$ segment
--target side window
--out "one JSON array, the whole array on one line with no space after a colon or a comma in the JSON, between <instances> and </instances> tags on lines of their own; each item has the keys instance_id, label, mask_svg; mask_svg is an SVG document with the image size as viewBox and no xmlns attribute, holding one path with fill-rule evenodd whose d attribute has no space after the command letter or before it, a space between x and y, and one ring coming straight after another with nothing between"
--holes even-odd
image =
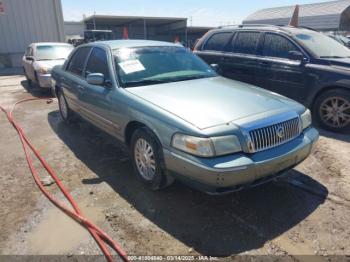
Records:
<instances>
[{"instance_id":1,"label":"side window","mask_svg":"<svg viewBox=\"0 0 350 262\"><path fill-rule=\"evenodd\" d=\"M224 33L219 33L212 35L209 39L205 44L203 50L219 51L223 51L225 47L229 41L232 35L232 33L230 32L226 32Z\"/></svg>"},{"instance_id":2,"label":"side window","mask_svg":"<svg viewBox=\"0 0 350 262\"><path fill-rule=\"evenodd\" d=\"M90 47L81 47L83 48L79 48L73 56L68 63L67 67L67 71L71 72L71 73L76 75L81 76L83 75L84 65L87 57L91 49Z\"/></svg>"},{"instance_id":3,"label":"side window","mask_svg":"<svg viewBox=\"0 0 350 262\"><path fill-rule=\"evenodd\" d=\"M284 37L279 35L268 33L265 36L263 49L262 51L262 55L264 56L289 59L288 58L289 52L292 51L300 51L293 43Z\"/></svg>"},{"instance_id":4,"label":"side window","mask_svg":"<svg viewBox=\"0 0 350 262\"><path fill-rule=\"evenodd\" d=\"M110 80L110 79L107 56L106 52L103 49L99 48L94 48L89 58L86 68L85 77L89 74L92 73L100 73L104 74L106 80Z\"/></svg>"},{"instance_id":5,"label":"side window","mask_svg":"<svg viewBox=\"0 0 350 262\"><path fill-rule=\"evenodd\" d=\"M27 47L25 56L26 55L27 56L33 56L33 51L32 47L28 46L30 47Z\"/></svg>"},{"instance_id":6,"label":"side window","mask_svg":"<svg viewBox=\"0 0 350 262\"><path fill-rule=\"evenodd\" d=\"M250 54L255 54L258 42L259 42L260 34L259 32L239 32L236 38L234 43L233 50L235 53Z\"/></svg>"}]
</instances>

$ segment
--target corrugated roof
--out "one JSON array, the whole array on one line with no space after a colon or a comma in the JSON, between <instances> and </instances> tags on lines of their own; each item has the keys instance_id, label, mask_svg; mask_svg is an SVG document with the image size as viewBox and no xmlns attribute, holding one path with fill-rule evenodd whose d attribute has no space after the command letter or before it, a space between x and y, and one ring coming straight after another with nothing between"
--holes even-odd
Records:
<instances>
[{"instance_id":1,"label":"corrugated roof","mask_svg":"<svg viewBox=\"0 0 350 262\"><path fill-rule=\"evenodd\" d=\"M317 16L330 15L339 15L347 9L350 5L350 0L340 0L336 1L326 2L320 3L300 5L299 17ZM292 15L295 8L295 4L294 6L288 6L272 8L263 9L256 12L248 16L244 21L245 22L255 21L262 20L268 20L277 19L290 18Z\"/></svg>"}]
</instances>

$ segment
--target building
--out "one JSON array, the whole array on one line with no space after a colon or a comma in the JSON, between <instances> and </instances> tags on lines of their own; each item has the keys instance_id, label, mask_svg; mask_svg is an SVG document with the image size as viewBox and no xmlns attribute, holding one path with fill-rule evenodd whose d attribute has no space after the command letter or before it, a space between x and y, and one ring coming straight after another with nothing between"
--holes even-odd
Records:
<instances>
[{"instance_id":1,"label":"building","mask_svg":"<svg viewBox=\"0 0 350 262\"><path fill-rule=\"evenodd\" d=\"M322 31L350 31L350 0L337 0L339 1L334 1L311 4L301 5L299 11L299 25L316 29ZM295 6L286 6L284 7L271 8L260 10L248 16L243 22L243 24L262 24L283 25L287 25L294 12Z\"/></svg>"},{"instance_id":2,"label":"building","mask_svg":"<svg viewBox=\"0 0 350 262\"><path fill-rule=\"evenodd\" d=\"M85 27L84 23L80 21L64 21L65 40L67 41L68 39L77 38L82 38L84 37L84 33Z\"/></svg>"},{"instance_id":3,"label":"building","mask_svg":"<svg viewBox=\"0 0 350 262\"><path fill-rule=\"evenodd\" d=\"M129 39L144 39L164 41L172 42L177 41L181 42L184 46L192 46L194 42L213 27L187 27L187 18L175 17L152 17L130 16L93 15L86 18L82 21L85 25L85 29L110 30L113 32L113 39L122 39L124 31L127 30Z\"/></svg>"},{"instance_id":4,"label":"building","mask_svg":"<svg viewBox=\"0 0 350 262\"><path fill-rule=\"evenodd\" d=\"M62 8L60 0L0 0L0 34L1 38L0 43L0 68L4 67L21 66L21 60L26 48L30 43L37 42L64 42L64 32Z\"/></svg>"},{"instance_id":5,"label":"building","mask_svg":"<svg viewBox=\"0 0 350 262\"><path fill-rule=\"evenodd\" d=\"M117 16L95 15L85 18L79 22L63 21L61 0L0 0L0 68L21 66L21 60L26 48L30 43L41 42L66 42L68 39L84 37L84 30L94 29L111 30L113 34L113 39L122 39L126 31L129 39L145 39L167 41L171 42L178 41L187 46L192 47L196 40L212 28L208 27L187 27L187 18L171 17L148 17L126 16Z\"/></svg>"}]
</instances>

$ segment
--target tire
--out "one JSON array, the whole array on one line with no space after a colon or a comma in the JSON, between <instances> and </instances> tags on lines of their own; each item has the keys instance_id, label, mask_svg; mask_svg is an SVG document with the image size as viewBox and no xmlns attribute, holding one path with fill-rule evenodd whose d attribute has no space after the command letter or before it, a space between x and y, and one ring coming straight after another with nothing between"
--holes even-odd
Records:
<instances>
[{"instance_id":1,"label":"tire","mask_svg":"<svg viewBox=\"0 0 350 262\"><path fill-rule=\"evenodd\" d=\"M65 123L70 124L74 122L75 122L76 119L74 113L71 109L69 109L66 99L62 91L59 91L58 94L58 98L59 110L61 118Z\"/></svg>"},{"instance_id":2,"label":"tire","mask_svg":"<svg viewBox=\"0 0 350 262\"><path fill-rule=\"evenodd\" d=\"M338 132L342 132L346 130L350 129L350 91L345 90L341 89L333 89L335 90L330 90L323 93L317 98L314 105L313 112L314 118L320 126L327 130Z\"/></svg>"},{"instance_id":3,"label":"tire","mask_svg":"<svg viewBox=\"0 0 350 262\"><path fill-rule=\"evenodd\" d=\"M175 181L172 177L166 174L166 172L163 155L162 147L161 145L150 130L146 128L140 128L135 131L132 136L131 143L131 156L134 169L136 175L142 183L152 190L159 190L166 187L171 185Z\"/></svg>"},{"instance_id":4,"label":"tire","mask_svg":"<svg viewBox=\"0 0 350 262\"><path fill-rule=\"evenodd\" d=\"M33 85L32 80L30 80L25 70L25 68L23 68L23 71L27 82L28 88L29 89L33 87Z\"/></svg>"}]
</instances>

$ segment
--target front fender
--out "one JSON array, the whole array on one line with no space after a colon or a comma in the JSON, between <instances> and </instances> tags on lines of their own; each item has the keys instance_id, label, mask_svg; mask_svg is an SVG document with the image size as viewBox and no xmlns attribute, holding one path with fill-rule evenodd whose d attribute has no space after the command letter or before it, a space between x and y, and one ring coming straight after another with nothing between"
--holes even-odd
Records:
<instances>
[{"instance_id":1,"label":"front fender","mask_svg":"<svg viewBox=\"0 0 350 262\"><path fill-rule=\"evenodd\" d=\"M310 108L312 107L313 103L317 96L323 92L324 92L331 89L332 88L342 88L350 90L350 79L340 79L340 80L324 83L316 87L307 99L306 104L307 107Z\"/></svg>"}]
</instances>

